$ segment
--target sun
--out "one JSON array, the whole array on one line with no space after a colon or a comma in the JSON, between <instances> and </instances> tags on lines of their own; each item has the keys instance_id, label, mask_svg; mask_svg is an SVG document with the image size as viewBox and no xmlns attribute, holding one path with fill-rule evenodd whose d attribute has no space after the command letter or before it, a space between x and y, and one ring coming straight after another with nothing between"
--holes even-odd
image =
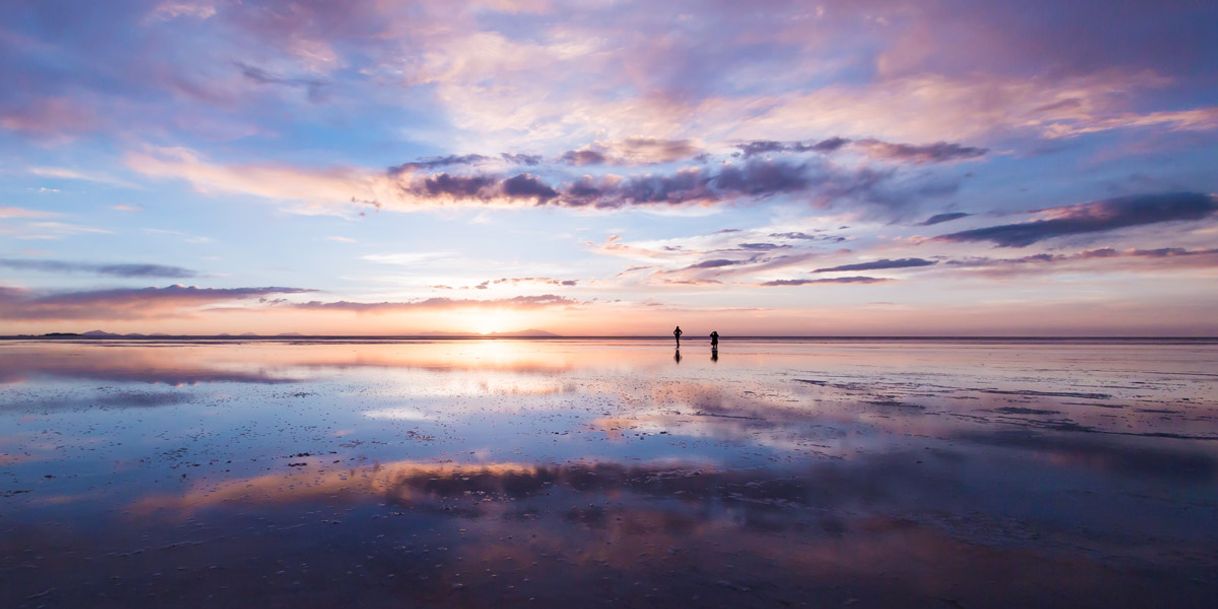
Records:
<instances>
[{"instance_id":1,"label":"sun","mask_svg":"<svg viewBox=\"0 0 1218 609\"><path fill-rule=\"evenodd\" d=\"M478 313L472 325L472 329L478 334L483 336L499 332L503 332L509 322L508 316L505 312L498 310L491 310Z\"/></svg>"}]
</instances>

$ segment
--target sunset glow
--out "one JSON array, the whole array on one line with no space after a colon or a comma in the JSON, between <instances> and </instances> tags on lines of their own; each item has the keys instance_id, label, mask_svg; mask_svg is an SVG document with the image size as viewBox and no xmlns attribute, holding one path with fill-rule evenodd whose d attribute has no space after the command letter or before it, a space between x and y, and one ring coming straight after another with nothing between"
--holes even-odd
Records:
<instances>
[{"instance_id":1,"label":"sunset glow","mask_svg":"<svg viewBox=\"0 0 1218 609\"><path fill-rule=\"evenodd\" d=\"M661 335L679 322L698 336L715 329L733 335L1218 335L1218 14L1212 2L1097 2L710 2L353 2L134 0L119 2L6 2L0 9L0 218L0 334L89 331L188 334L493 334L535 330L567 335Z\"/></svg>"}]
</instances>

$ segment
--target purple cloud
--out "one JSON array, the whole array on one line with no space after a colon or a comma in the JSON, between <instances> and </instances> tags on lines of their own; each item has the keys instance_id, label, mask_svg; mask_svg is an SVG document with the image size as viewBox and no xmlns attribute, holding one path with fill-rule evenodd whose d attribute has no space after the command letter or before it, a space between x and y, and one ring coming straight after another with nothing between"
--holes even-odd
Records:
<instances>
[{"instance_id":1,"label":"purple cloud","mask_svg":"<svg viewBox=\"0 0 1218 609\"><path fill-rule=\"evenodd\" d=\"M927 145L896 144L872 139L855 141L855 146L863 150L870 156L877 158L918 164L939 163L956 160L966 160L984 156L988 151L987 149L946 142L939 142Z\"/></svg>"},{"instance_id":2,"label":"purple cloud","mask_svg":"<svg viewBox=\"0 0 1218 609\"><path fill-rule=\"evenodd\" d=\"M1193 221L1206 218L1218 210L1218 201L1213 196L1199 193L1179 192L1173 193L1138 195L1102 200L1076 205L1040 210L1050 218L1028 222L1002 225L969 230L940 236L935 240L953 242L991 241L1001 247L1024 247L1043 240L1058 237L1109 231L1129 227L1176 221Z\"/></svg>"},{"instance_id":3,"label":"purple cloud","mask_svg":"<svg viewBox=\"0 0 1218 609\"><path fill-rule=\"evenodd\" d=\"M952 221L966 217L968 217L973 214L962 212L948 212L934 215L919 224L921 226L929 226Z\"/></svg>"},{"instance_id":4,"label":"purple cloud","mask_svg":"<svg viewBox=\"0 0 1218 609\"><path fill-rule=\"evenodd\" d=\"M901 259L882 259L868 262L849 264L831 267L819 268L814 271L816 273L875 270L921 267L935 265L938 261L919 258L903 258Z\"/></svg>"},{"instance_id":5,"label":"purple cloud","mask_svg":"<svg viewBox=\"0 0 1218 609\"><path fill-rule=\"evenodd\" d=\"M153 264L125 263L110 264L30 259L0 259L0 266L18 270L26 270L53 273L87 273L108 276L132 278L189 278L197 276L197 272L179 267Z\"/></svg>"},{"instance_id":6,"label":"purple cloud","mask_svg":"<svg viewBox=\"0 0 1218 609\"><path fill-rule=\"evenodd\" d=\"M811 279L786 279L774 280L761 283L762 286L794 286L828 284L871 284L892 281L888 278L884 278L864 276L850 276L846 277L842 277Z\"/></svg>"},{"instance_id":7,"label":"purple cloud","mask_svg":"<svg viewBox=\"0 0 1218 609\"><path fill-rule=\"evenodd\" d=\"M540 202L544 202L559 196L558 192L534 176L527 174L519 174L503 181L502 186L502 193L509 198L533 198Z\"/></svg>"},{"instance_id":8,"label":"purple cloud","mask_svg":"<svg viewBox=\"0 0 1218 609\"><path fill-rule=\"evenodd\" d=\"M944 265L953 268L975 270L997 276L1035 272L1051 272L1057 267L1072 268L1078 264L1101 260L1107 265L1114 265L1119 270L1152 270L1178 268L1207 268L1218 267L1218 249L1193 250L1177 247L1120 250L1113 248L1101 248L1066 254L1043 253L1013 258L970 257L946 261Z\"/></svg>"},{"instance_id":9,"label":"purple cloud","mask_svg":"<svg viewBox=\"0 0 1218 609\"><path fill-rule=\"evenodd\" d=\"M769 140L757 140L736 144L740 156L747 158L755 155L780 152L807 152L811 151L825 153L834 152L851 142L848 138L833 137L815 142L784 142Z\"/></svg>"},{"instance_id":10,"label":"purple cloud","mask_svg":"<svg viewBox=\"0 0 1218 609\"><path fill-rule=\"evenodd\" d=\"M456 165L472 165L485 161L490 158L480 154L468 154L462 155L450 154L441 156L430 157L392 167L388 170L391 175L396 175L408 170L425 170ZM505 160L511 160L505 155Z\"/></svg>"}]
</instances>

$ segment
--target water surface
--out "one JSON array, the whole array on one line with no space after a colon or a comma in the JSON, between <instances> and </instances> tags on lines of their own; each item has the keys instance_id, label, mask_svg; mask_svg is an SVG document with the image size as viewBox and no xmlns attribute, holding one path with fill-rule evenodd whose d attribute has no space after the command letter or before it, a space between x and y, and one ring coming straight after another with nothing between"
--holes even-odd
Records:
<instances>
[{"instance_id":1,"label":"water surface","mask_svg":"<svg viewBox=\"0 0 1218 609\"><path fill-rule=\"evenodd\" d=\"M654 607L1218 607L1218 344L1204 341L725 341L715 361L706 345L688 344L677 358L670 344L655 340L248 342L0 342L0 607Z\"/></svg>"}]
</instances>

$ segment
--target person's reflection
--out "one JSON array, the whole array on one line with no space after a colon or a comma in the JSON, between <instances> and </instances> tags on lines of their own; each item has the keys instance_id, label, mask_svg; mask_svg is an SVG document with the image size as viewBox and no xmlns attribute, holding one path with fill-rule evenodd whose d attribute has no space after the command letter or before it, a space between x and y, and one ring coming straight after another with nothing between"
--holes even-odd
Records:
<instances>
[{"instance_id":1,"label":"person's reflection","mask_svg":"<svg viewBox=\"0 0 1218 609\"><path fill-rule=\"evenodd\" d=\"M674 356L674 361L678 364L680 364L682 358L681 353L679 348L678 347L675 351Z\"/></svg>"},{"instance_id":2,"label":"person's reflection","mask_svg":"<svg viewBox=\"0 0 1218 609\"><path fill-rule=\"evenodd\" d=\"M718 350L717 346L713 346L711 350L711 362L717 362L719 358Z\"/></svg>"}]
</instances>

